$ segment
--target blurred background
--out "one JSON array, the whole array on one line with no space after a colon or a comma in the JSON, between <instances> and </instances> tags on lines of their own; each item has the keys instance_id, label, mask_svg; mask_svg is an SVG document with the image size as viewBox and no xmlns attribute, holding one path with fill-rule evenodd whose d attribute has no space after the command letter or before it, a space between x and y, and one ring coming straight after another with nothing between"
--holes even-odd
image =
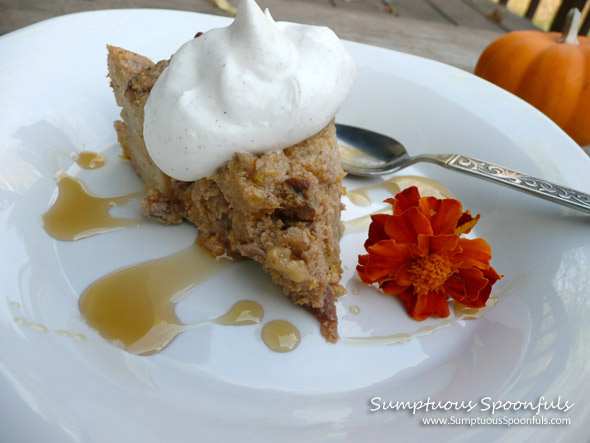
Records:
<instances>
[{"instance_id":1,"label":"blurred background","mask_svg":"<svg viewBox=\"0 0 590 443\"><path fill-rule=\"evenodd\" d=\"M568 10L576 6L582 13L581 34L586 35L590 32L590 0L280 0L257 2L264 7L269 7L274 11L290 8L294 10L332 8L334 15L350 14L349 18L354 20L357 14L371 14L387 16L392 20L413 19L503 32L521 29L561 30ZM237 6L238 0L33 0L0 0L0 35L43 20L64 14L101 9L136 8L159 8L231 15L232 8Z\"/></svg>"}]
</instances>

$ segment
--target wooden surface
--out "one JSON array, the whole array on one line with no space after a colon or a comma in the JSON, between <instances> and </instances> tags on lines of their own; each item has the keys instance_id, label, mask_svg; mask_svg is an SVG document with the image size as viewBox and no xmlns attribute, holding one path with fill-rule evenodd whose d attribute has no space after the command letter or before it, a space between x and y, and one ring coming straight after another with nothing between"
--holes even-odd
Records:
<instances>
[{"instance_id":1,"label":"wooden surface","mask_svg":"<svg viewBox=\"0 0 590 443\"><path fill-rule=\"evenodd\" d=\"M486 0L258 0L259 6L269 8L275 19L330 26L342 38L389 48L443 62L472 72L480 54L487 45L507 30L533 27L529 22L506 12L503 7ZM0 0L0 34L5 34L34 23L57 16L77 12L104 9L131 8L155 8L172 9L222 15L230 15L216 7L214 0ZM229 0L230 4L237 5L237 0Z\"/></svg>"}]
</instances>

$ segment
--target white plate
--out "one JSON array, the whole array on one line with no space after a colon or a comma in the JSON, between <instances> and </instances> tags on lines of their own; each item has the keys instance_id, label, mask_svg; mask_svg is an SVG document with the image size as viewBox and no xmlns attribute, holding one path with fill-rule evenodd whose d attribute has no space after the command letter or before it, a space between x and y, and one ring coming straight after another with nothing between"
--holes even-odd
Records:
<instances>
[{"instance_id":1,"label":"white plate","mask_svg":"<svg viewBox=\"0 0 590 443\"><path fill-rule=\"evenodd\" d=\"M1 431L4 441L107 441L276 440L293 441L475 438L521 440L529 437L587 439L590 387L587 359L590 354L590 235L588 217L519 193L424 164L409 172L429 176L445 184L472 212L484 215L476 231L492 245L494 267L506 276L494 287L500 302L482 319L459 322L405 345L361 346L325 344L312 317L289 303L253 263L241 263L195 290L176 309L182 320L191 321L219 316L236 300L251 297L261 302L266 310L265 320L288 318L302 331L303 342L295 352L277 355L260 343L260 326L233 328L210 326L183 334L162 353L145 358L131 355L108 344L82 322L77 307L77 297L88 284L114 269L180 250L194 240L196 230L192 226L166 227L153 223L72 243L55 242L43 230L38 220L56 194L54 175L60 167L82 178L97 194L110 195L142 188L127 163L119 159L112 122L119 114L105 75L106 43L117 45L157 59L164 58L197 32L229 23L225 18L182 12L146 10L120 10L78 14L47 21L0 38L0 245L0 311ZM461 152L590 192L590 162L577 145L541 114L514 97L462 71L438 63L374 47L346 43L358 65L359 79L338 120L394 135L413 152ZM341 299L341 334L347 336L364 333L384 334L416 330L416 323L406 318L397 301L360 286L353 275L356 257L361 251L362 235L343 238L344 285L362 292ZM539 397L575 404L568 412L541 411L541 416L571 419L568 426L423 426L421 418L461 416L469 418L524 417L523 410L491 415L480 401L487 396L496 401L539 401ZM480 405L471 412L371 411L374 396L387 401L471 401ZM101 151L108 157L107 167L84 172L73 166L68 154L85 149ZM86 341L54 334L57 329L85 335ZM14 321L16 317L45 326L46 332ZM345 307L359 304L361 313L354 317ZM348 180L350 188L366 182Z\"/></svg>"}]
</instances>

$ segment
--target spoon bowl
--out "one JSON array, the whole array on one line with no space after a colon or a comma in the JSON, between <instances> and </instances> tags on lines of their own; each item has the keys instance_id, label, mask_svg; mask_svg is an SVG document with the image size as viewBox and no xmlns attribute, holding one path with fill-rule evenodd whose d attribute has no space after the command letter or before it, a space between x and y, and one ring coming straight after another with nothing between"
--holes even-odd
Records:
<instances>
[{"instance_id":1,"label":"spoon bowl","mask_svg":"<svg viewBox=\"0 0 590 443\"><path fill-rule=\"evenodd\" d=\"M339 143L340 143L340 154L343 167L347 173L355 175L367 176L385 174L393 172L401 168L410 158L404 146L396 140L378 133L350 126L340 124L336 124Z\"/></svg>"},{"instance_id":2,"label":"spoon bowl","mask_svg":"<svg viewBox=\"0 0 590 443\"><path fill-rule=\"evenodd\" d=\"M501 166L460 154L425 154L414 156L410 156L403 145L391 137L361 128L336 123L342 165L345 172L352 175L371 176L391 174L418 162L426 162L433 163L451 170L463 173L506 186L549 201L590 214L590 195L585 193L538 178Z\"/></svg>"}]
</instances>

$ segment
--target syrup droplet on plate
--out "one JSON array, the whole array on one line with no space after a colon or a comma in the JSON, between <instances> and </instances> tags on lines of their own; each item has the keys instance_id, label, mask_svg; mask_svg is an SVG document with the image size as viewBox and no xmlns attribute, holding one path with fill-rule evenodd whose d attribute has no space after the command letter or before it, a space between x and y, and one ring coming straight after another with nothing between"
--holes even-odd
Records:
<instances>
[{"instance_id":1,"label":"syrup droplet on plate","mask_svg":"<svg viewBox=\"0 0 590 443\"><path fill-rule=\"evenodd\" d=\"M265 325L262 330L262 340L271 350L282 353L293 351L299 345L301 338L299 331L294 325L287 321L283 320L274 320Z\"/></svg>"},{"instance_id":2,"label":"syrup droplet on plate","mask_svg":"<svg viewBox=\"0 0 590 443\"><path fill-rule=\"evenodd\" d=\"M49 329L46 326L39 323L34 322L30 322L25 319L22 317L17 317L15 318L14 319L15 323L26 326L30 327L30 328L39 332L48 332Z\"/></svg>"},{"instance_id":3,"label":"syrup droplet on plate","mask_svg":"<svg viewBox=\"0 0 590 443\"><path fill-rule=\"evenodd\" d=\"M94 152L90 151L83 151L79 152L72 153L72 158L81 168L86 169L96 169L102 167L106 162L106 158L99 153Z\"/></svg>"},{"instance_id":4,"label":"syrup droplet on plate","mask_svg":"<svg viewBox=\"0 0 590 443\"><path fill-rule=\"evenodd\" d=\"M76 339L82 341L86 341L86 337L82 334L78 333L74 333L64 330L54 330L53 332L57 335L64 337L68 337Z\"/></svg>"},{"instance_id":5,"label":"syrup droplet on plate","mask_svg":"<svg viewBox=\"0 0 590 443\"><path fill-rule=\"evenodd\" d=\"M109 213L110 208L126 203L143 195L142 192L111 197L99 197L92 194L87 190L83 182L62 172L57 174L58 196L51 208L42 216L43 227L49 235L58 240L67 241L74 241L94 235L128 227L136 227L142 223L136 219L112 217Z\"/></svg>"},{"instance_id":6,"label":"syrup droplet on plate","mask_svg":"<svg viewBox=\"0 0 590 443\"><path fill-rule=\"evenodd\" d=\"M249 300L244 300L236 302L227 313L214 320L214 323L226 326L234 326L258 324L262 320L264 313L262 306L257 302Z\"/></svg>"}]
</instances>

